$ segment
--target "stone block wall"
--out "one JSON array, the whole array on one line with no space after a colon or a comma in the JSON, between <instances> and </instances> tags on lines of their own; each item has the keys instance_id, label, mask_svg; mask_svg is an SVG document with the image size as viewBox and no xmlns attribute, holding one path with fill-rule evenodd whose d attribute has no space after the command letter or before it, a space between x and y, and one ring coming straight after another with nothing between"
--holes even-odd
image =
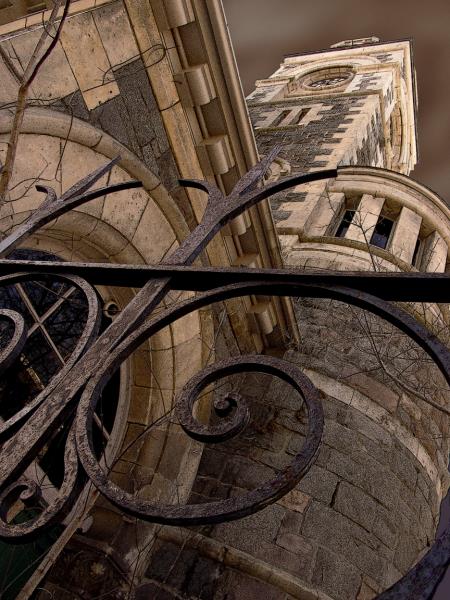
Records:
<instances>
[{"instance_id":1,"label":"stone block wall","mask_svg":"<svg viewBox=\"0 0 450 600\"><path fill-rule=\"evenodd\" d=\"M264 156L278 143L281 147L279 157L289 163L292 174L332 168L342 165L361 164L380 166L384 165L384 138L379 108L371 97L363 98L356 96L320 98L305 97L266 104L249 103L249 108L259 150ZM309 201L313 195L315 200L326 184L322 183L311 189L307 189L303 186L279 194L271 200L274 219L279 233L300 232L310 214ZM285 111L297 112L300 105L302 111L307 111L298 125L270 126Z\"/></svg>"},{"instance_id":2,"label":"stone block wall","mask_svg":"<svg viewBox=\"0 0 450 600\"><path fill-rule=\"evenodd\" d=\"M151 170L159 177L168 190L174 190L179 176L156 101L145 69L164 57L164 49L158 46L146 53L140 53L122 2L118 1L68 17L59 42L33 84L30 103L60 111L88 122L109 134L128 148ZM41 28L14 35L5 34L0 42L4 53L20 73L41 34ZM2 62L0 68L9 85L3 87L0 96L0 103L14 102L17 97L18 84L7 67L6 63ZM79 39L83 39L83 52L79 46Z\"/></svg>"},{"instance_id":3,"label":"stone block wall","mask_svg":"<svg viewBox=\"0 0 450 600\"><path fill-rule=\"evenodd\" d=\"M284 358L299 365L319 389L325 414L325 430L320 454L308 473L287 496L252 516L234 522L182 531L177 538L165 532L157 543L151 565L146 574L148 590L164 589L167 598L223 599L296 598L346 600L369 600L398 580L432 544L441 500L447 486L448 424L441 413L394 384L381 367L371 344L389 345L392 356L402 354L398 367L414 364L413 373L404 377L411 388L419 391L420 382L436 382L424 392L435 397L442 383L420 350L387 324L361 310L326 300L298 300L295 307L303 343L298 351L289 351ZM235 441L205 447L190 502L207 502L249 492L287 466L303 445L308 421L300 396L282 382L259 375L248 375L244 380L230 382L250 403L253 421ZM202 592L191 587L203 583ZM259 568L248 568L251 561Z\"/></svg>"}]
</instances>

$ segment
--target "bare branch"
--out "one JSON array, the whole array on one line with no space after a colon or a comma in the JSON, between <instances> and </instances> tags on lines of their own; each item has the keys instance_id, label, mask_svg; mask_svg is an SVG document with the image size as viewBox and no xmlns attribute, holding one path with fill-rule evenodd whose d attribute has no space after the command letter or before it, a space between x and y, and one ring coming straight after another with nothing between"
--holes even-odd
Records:
<instances>
[{"instance_id":1,"label":"bare branch","mask_svg":"<svg viewBox=\"0 0 450 600\"><path fill-rule=\"evenodd\" d=\"M20 131L22 127L29 89L32 83L38 74L40 69L52 52L59 40L62 29L67 16L70 4L70 0L65 0L63 13L58 25L54 36L47 48L43 51L49 36L47 28L55 25L63 0L56 0L48 22L35 48L22 76L9 140L5 163L0 176L0 206L4 204L7 200L6 196L11 178L14 165Z\"/></svg>"}]
</instances>

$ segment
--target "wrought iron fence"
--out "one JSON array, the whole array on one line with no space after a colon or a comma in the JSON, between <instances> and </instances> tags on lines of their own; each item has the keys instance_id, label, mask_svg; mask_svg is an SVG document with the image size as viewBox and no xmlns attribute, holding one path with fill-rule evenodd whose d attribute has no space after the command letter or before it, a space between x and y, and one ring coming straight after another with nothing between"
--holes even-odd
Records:
<instances>
[{"instance_id":1,"label":"wrought iron fence","mask_svg":"<svg viewBox=\"0 0 450 600\"><path fill-rule=\"evenodd\" d=\"M85 202L113 192L140 186L140 182L132 181L92 190L92 186L118 161L113 160L78 183L58 198L52 188L38 186L46 195L44 202L26 221L0 242L0 285L21 284L39 276L55 276L80 292L86 299L87 317L82 334L67 362L33 400L0 425L0 538L13 543L31 540L53 525L62 521L74 505L86 481L90 480L107 499L126 513L147 521L172 525L192 525L217 523L240 518L260 510L279 499L295 486L312 465L321 445L324 417L318 392L308 378L294 365L274 357L251 355L226 360L205 368L191 379L178 397L175 410L179 421L187 435L202 442L219 443L239 434L249 420L249 411L243 399L232 395L214 403L219 425L205 425L195 420L193 408L197 397L207 385L226 375L251 371L275 375L290 384L304 398L308 412L308 432L303 446L290 465L256 489L240 496L198 505L162 505L134 496L115 485L101 467L95 448L93 429L96 404L105 385L119 367L142 342L180 317L211 303L247 294L333 298L365 309L392 323L418 343L430 355L450 384L450 353L443 343L410 315L389 301L450 302L449 276L442 274L400 273L320 273L289 270L202 267L190 266L217 232L228 222L256 203L290 187L337 176L336 169L293 176L267 185L258 185L277 152L276 148L268 156L249 171L228 196L206 181L183 180L181 185L206 191L208 202L201 222L170 256L157 266L13 260L7 256L31 234L50 221ZM39 484L24 475L25 470L62 424L69 428L64 455L64 476L56 497L22 523L10 522L7 514L18 499L25 503L39 504L42 493ZM379 600L430 599L450 560L450 531L449 527L414 568L388 590L378 596ZM100 308L93 284L137 286L140 290L103 333L99 334ZM9 333L0 350L0 371L4 372L21 353L26 339L27 326L22 315L14 310L0 308L0 319L9 326ZM155 308L172 289L198 292L194 297L152 315Z\"/></svg>"}]
</instances>

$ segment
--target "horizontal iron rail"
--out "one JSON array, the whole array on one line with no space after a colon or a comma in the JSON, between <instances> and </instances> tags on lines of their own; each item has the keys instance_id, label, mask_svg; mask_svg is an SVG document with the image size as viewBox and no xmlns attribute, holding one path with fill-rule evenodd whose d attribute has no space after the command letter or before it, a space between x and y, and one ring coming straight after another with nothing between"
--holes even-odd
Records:
<instances>
[{"instance_id":1,"label":"horizontal iron rail","mask_svg":"<svg viewBox=\"0 0 450 600\"><path fill-rule=\"evenodd\" d=\"M89 263L11 260L0 260L0 277L20 273L26 273L30 275L47 274L54 276L58 274L76 275L95 285L108 285L126 287L142 287L148 280L171 277L171 289L181 290L204 291L235 283L263 281L267 284L279 285L296 282L301 286L317 286L324 287L339 286L374 295L381 299L392 301L431 302L446 303L450 302L450 274L443 273L393 272L348 272L306 271L291 268L279 269L232 268L160 265L123 265L104 263Z\"/></svg>"}]
</instances>

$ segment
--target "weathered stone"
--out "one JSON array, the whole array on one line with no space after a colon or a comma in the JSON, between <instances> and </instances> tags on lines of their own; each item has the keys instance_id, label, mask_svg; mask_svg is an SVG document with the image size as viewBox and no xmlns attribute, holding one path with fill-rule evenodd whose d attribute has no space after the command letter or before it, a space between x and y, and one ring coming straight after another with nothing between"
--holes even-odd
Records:
<instances>
[{"instance_id":1,"label":"weathered stone","mask_svg":"<svg viewBox=\"0 0 450 600\"><path fill-rule=\"evenodd\" d=\"M207 447L203 451L199 467L199 472L202 476L220 479L226 463L226 457L225 453L216 448Z\"/></svg>"},{"instance_id":2,"label":"weathered stone","mask_svg":"<svg viewBox=\"0 0 450 600\"><path fill-rule=\"evenodd\" d=\"M419 553L421 549L420 545L416 537L408 532L404 532L399 540L397 549L394 558L394 565L399 571L403 573L407 571L419 557Z\"/></svg>"},{"instance_id":3,"label":"weathered stone","mask_svg":"<svg viewBox=\"0 0 450 600\"><path fill-rule=\"evenodd\" d=\"M377 592L376 592L369 586L363 581L361 585L361 587L356 598L356 600L372 600L377 597Z\"/></svg>"},{"instance_id":4,"label":"weathered stone","mask_svg":"<svg viewBox=\"0 0 450 600\"><path fill-rule=\"evenodd\" d=\"M61 33L61 43L68 58L73 72L89 109L93 108L115 96L120 92L110 68L110 64L91 13L86 12L74 19L68 19ZM80 52L79 41L81 36L83 40L83 52ZM95 64L96 68L91 67Z\"/></svg>"},{"instance_id":5,"label":"weathered stone","mask_svg":"<svg viewBox=\"0 0 450 600\"><path fill-rule=\"evenodd\" d=\"M94 19L110 63L113 66L121 64L135 57L139 54L130 24L123 6L119 3L113 3L109 5L101 7L93 13Z\"/></svg>"},{"instance_id":6,"label":"weathered stone","mask_svg":"<svg viewBox=\"0 0 450 600\"><path fill-rule=\"evenodd\" d=\"M333 598L337 600L347 600L355 597L360 585L361 577L357 569L342 557L324 548L319 547L312 577L312 583L316 585L325 591Z\"/></svg>"},{"instance_id":7,"label":"weathered stone","mask_svg":"<svg viewBox=\"0 0 450 600\"><path fill-rule=\"evenodd\" d=\"M347 378L348 382L359 391L371 398L392 413L396 410L399 400L398 394L388 387L380 383L372 377L368 377L365 373L356 373Z\"/></svg>"},{"instance_id":8,"label":"weathered stone","mask_svg":"<svg viewBox=\"0 0 450 600\"><path fill-rule=\"evenodd\" d=\"M268 584L257 579L236 571L228 570L224 575L219 587L217 595L215 600L285 600L285 593Z\"/></svg>"},{"instance_id":9,"label":"weathered stone","mask_svg":"<svg viewBox=\"0 0 450 600\"><path fill-rule=\"evenodd\" d=\"M267 467L263 466L241 457L233 457L226 462L222 478L224 483L228 483L248 489L253 489L265 482L273 478L274 474L273 470Z\"/></svg>"},{"instance_id":10,"label":"weathered stone","mask_svg":"<svg viewBox=\"0 0 450 600\"><path fill-rule=\"evenodd\" d=\"M303 514L289 509L284 516L281 522L278 534L286 533L300 534L303 523Z\"/></svg>"},{"instance_id":11,"label":"weathered stone","mask_svg":"<svg viewBox=\"0 0 450 600\"><path fill-rule=\"evenodd\" d=\"M292 511L303 513L306 509L312 497L296 489L294 489L280 499L277 503Z\"/></svg>"},{"instance_id":12,"label":"weathered stone","mask_svg":"<svg viewBox=\"0 0 450 600\"><path fill-rule=\"evenodd\" d=\"M301 543L296 546L298 553L294 553L294 547L288 550L279 546L265 542L260 542L255 547L253 552L256 557L273 566L281 570L286 571L294 575L300 573L304 573L306 578L311 571L314 560L314 554L308 551L309 546L303 546Z\"/></svg>"},{"instance_id":13,"label":"weathered stone","mask_svg":"<svg viewBox=\"0 0 450 600\"><path fill-rule=\"evenodd\" d=\"M361 445L360 438L361 437L358 432L343 426L334 421L327 420L325 426L324 441L330 446L346 454L350 454L353 452L357 452L360 445Z\"/></svg>"},{"instance_id":14,"label":"weathered stone","mask_svg":"<svg viewBox=\"0 0 450 600\"><path fill-rule=\"evenodd\" d=\"M399 524L395 522L391 512L385 509L380 505L376 506L375 519L372 526L372 531L384 544L390 548L395 548L399 533L404 533L400 531Z\"/></svg>"},{"instance_id":15,"label":"weathered stone","mask_svg":"<svg viewBox=\"0 0 450 600\"><path fill-rule=\"evenodd\" d=\"M346 480L352 483L356 486L364 488L366 479L366 471L362 466L356 463L347 456L332 449L327 464L327 469Z\"/></svg>"},{"instance_id":16,"label":"weathered stone","mask_svg":"<svg viewBox=\"0 0 450 600\"><path fill-rule=\"evenodd\" d=\"M382 581L384 571L386 563L377 553L369 547L371 540L368 532L339 513L319 503L313 502L306 512L301 532L305 537L316 541L320 544L345 557L357 567L377 581Z\"/></svg>"},{"instance_id":17,"label":"weathered stone","mask_svg":"<svg viewBox=\"0 0 450 600\"><path fill-rule=\"evenodd\" d=\"M333 505L333 508L349 518L369 531L371 530L374 523L375 517L377 510L377 504L373 499L358 488L346 482L339 482Z\"/></svg>"},{"instance_id":18,"label":"weathered stone","mask_svg":"<svg viewBox=\"0 0 450 600\"><path fill-rule=\"evenodd\" d=\"M315 549L313 545L302 536L292 533L284 532L277 536L276 541L277 545L294 554L298 557L298 572L302 573L302 577L309 580L310 576L310 572L314 561Z\"/></svg>"},{"instance_id":19,"label":"weathered stone","mask_svg":"<svg viewBox=\"0 0 450 600\"><path fill-rule=\"evenodd\" d=\"M356 410L350 410L348 413L348 418L347 420L348 426L373 440L375 443L384 444L390 447L391 443L391 437L389 433L379 425L365 415Z\"/></svg>"},{"instance_id":20,"label":"weathered stone","mask_svg":"<svg viewBox=\"0 0 450 600\"><path fill-rule=\"evenodd\" d=\"M253 553L264 541L267 545L264 547L267 549L273 545L281 524L286 512L284 508L276 505L272 505L261 511L240 520L218 525L213 529L213 536L245 552Z\"/></svg>"},{"instance_id":21,"label":"weathered stone","mask_svg":"<svg viewBox=\"0 0 450 600\"><path fill-rule=\"evenodd\" d=\"M326 504L330 504L338 482L338 477L333 473L316 465L313 465L307 474L302 478L297 487L301 491Z\"/></svg>"},{"instance_id":22,"label":"weathered stone","mask_svg":"<svg viewBox=\"0 0 450 600\"><path fill-rule=\"evenodd\" d=\"M276 470L280 471L286 468L292 459L289 455L284 452L272 452L265 450L261 448L256 447L251 450L250 455L256 462L260 463Z\"/></svg>"}]
</instances>

